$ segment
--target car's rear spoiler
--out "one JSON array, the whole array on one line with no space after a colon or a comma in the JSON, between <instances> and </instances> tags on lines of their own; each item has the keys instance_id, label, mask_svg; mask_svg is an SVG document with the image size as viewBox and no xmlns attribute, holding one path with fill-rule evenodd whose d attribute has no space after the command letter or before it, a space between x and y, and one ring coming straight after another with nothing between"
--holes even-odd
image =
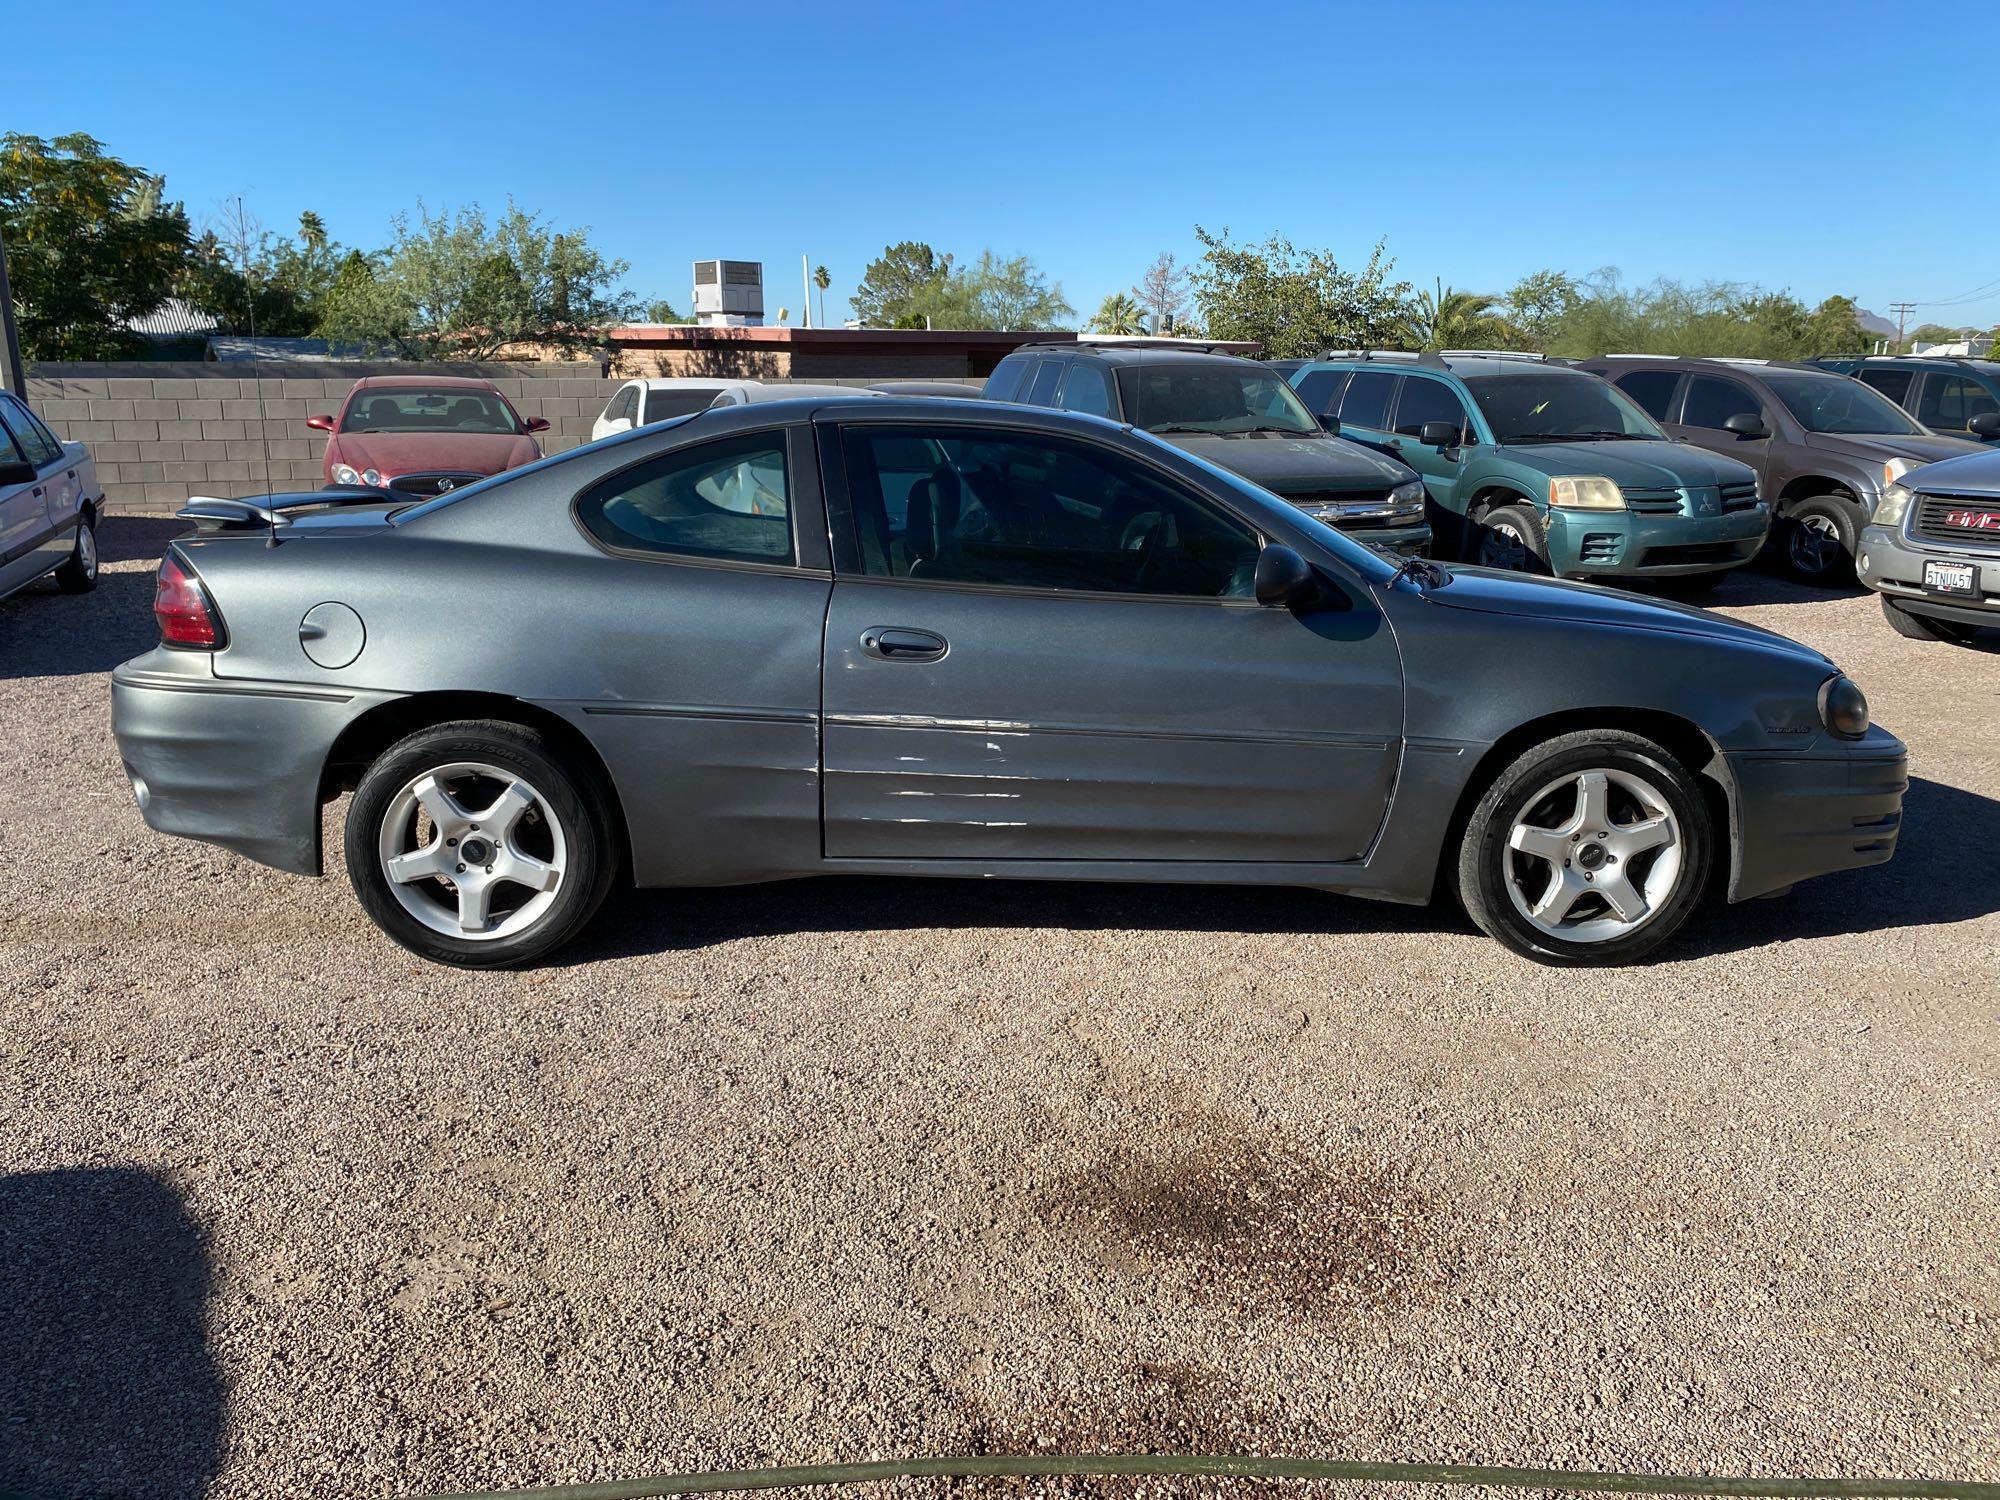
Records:
<instances>
[{"instance_id":1,"label":"car's rear spoiler","mask_svg":"<svg viewBox=\"0 0 2000 1500\"><path fill-rule=\"evenodd\" d=\"M238 498L194 496L176 513L178 518L193 521L201 534L256 530L274 532L291 524L285 511L358 499L379 500L396 498L389 490L364 486L329 486L319 491Z\"/></svg>"}]
</instances>

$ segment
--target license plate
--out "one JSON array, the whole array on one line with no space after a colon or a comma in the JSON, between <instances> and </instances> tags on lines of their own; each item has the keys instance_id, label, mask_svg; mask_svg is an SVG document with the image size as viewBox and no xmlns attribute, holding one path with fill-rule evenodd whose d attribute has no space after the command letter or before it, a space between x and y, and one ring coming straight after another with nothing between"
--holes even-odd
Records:
<instances>
[{"instance_id":1,"label":"license plate","mask_svg":"<svg viewBox=\"0 0 2000 1500\"><path fill-rule=\"evenodd\" d=\"M1966 597L1978 597L1977 567L1974 563L1926 560L1924 564L1922 586L1925 592Z\"/></svg>"}]
</instances>

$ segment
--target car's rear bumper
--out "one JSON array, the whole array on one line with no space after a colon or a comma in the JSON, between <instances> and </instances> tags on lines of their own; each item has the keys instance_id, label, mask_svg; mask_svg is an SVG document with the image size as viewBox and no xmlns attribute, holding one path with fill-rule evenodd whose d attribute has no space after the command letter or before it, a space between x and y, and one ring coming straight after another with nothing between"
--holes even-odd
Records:
<instances>
[{"instance_id":1,"label":"car's rear bumper","mask_svg":"<svg viewBox=\"0 0 2000 1500\"><path fill-rule=\"evenodd\" d=\"M1908 781L1906 749L1894 735L1873 727L1863 739L1848 742L1825 737L1808 752L1734 752L1726 756L1734 786L1737 841L1728 898L1743 900L1780 891L1806 878L1883 863L1892 858L1900 830L1902 803Z\"/></svg>"},{"instance_id":2,"label":"car's rear bumper","mask_svg":"<svg viewBox=\"0 0 2000 1500\"><path fill-rule=\"evenodd\" d=\"M327 754L342 728L380 696L282 684L218 679L210 671L208 654L160 648L115 668L112 678L112 728L125 769L146 823L155 830L216 844L273 867L299 874L321 873L319 782Z\"/></svg>"},{"instance_id":3,"label":"car's rear bumper","mask_svg":"<svg viewBox=\"0 0 2000 1500\"><path fill-rule=\"evenodd\" d=\"M1761 504L1751 508L1702 517L1669 514L1653 515L1637 512L1586 512L1549 508L1545 522L1551 569L1561 574L1586 577L1672 577L1717 572L1745 565L1757 555L1770 529L1769 508Z\"/></svg>"},{"instance_id":4,"label":"car's rear bumper","mask_svg":"<svg viewBox=\"0 0 2000 1500\"><path fill-rule=\"evenodd\" d=\"M1938 544L1915 545L1897 529L1870 525L1862 530L1857 568L1860 581L1914 614L1975 626L2000 626L2000 555L1984 552L1962 551ZM1931 559L1973 564L1979 597L1927 594L1922 589L1924 562Z\"/></svg>"}]
</instances>

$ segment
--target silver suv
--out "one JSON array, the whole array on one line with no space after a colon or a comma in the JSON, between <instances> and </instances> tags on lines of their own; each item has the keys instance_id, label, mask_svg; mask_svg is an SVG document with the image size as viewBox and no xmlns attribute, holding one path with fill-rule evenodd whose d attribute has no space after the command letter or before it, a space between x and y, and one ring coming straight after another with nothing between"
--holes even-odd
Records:
<instances>
[{"instance_id":1,"label":"silver suv","mask_svg":"<svg viewBox=\"0 0 2000 1500\"><path fill-rule=\"evenodd\" d=\"M1858 572L1861 581L1881 595L1884 614L1902 636L1964 644L1980 627L2000 627L2000 452L1984 451L1925 466L1886 485L1871 521L1862 533Z\"/></svg>"}]
</instances>

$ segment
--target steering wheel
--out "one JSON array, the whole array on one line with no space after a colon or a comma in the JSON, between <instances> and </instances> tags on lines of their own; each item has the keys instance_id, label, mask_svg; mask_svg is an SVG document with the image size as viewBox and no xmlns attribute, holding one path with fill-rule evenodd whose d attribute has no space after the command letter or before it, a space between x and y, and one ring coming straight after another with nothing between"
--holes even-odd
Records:
<instances>
[{"instance_id":1,"label":"steering wheel","mask_svg":"<svg viewBox=\"0 0 2000 1500\"><path fill-rule=\"evenodd\" d=\"M1121 536L1120 549L1124 551L1135 551L1139 554L1134 579L1135 585L1142 589L1151 579L1153 572L1159 561L1159 542L1166 529L1166 516L1156 511L1138 515L1128 523Z\"/></svg>"}]
</instances>

